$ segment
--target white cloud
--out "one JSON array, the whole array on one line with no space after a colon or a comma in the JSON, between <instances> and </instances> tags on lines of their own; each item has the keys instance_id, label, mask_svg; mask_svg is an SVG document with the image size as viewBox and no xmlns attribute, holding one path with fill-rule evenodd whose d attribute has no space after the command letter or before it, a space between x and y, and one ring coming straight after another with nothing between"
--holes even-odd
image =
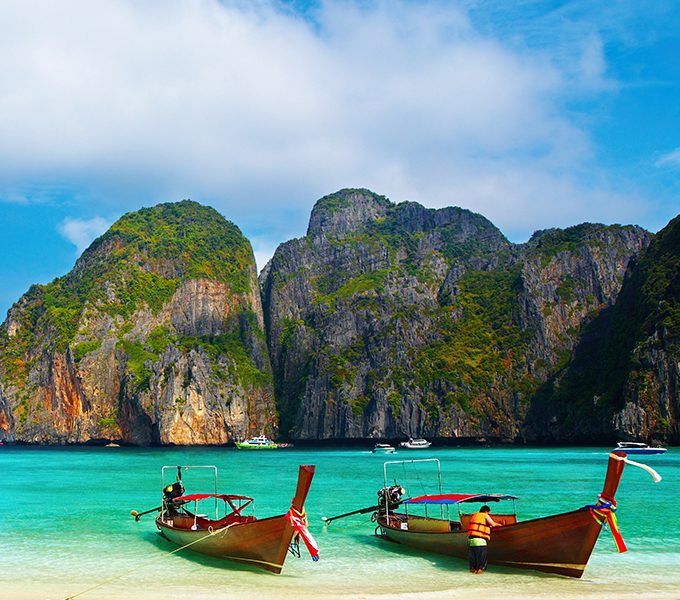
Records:
<instances>
[{"instance_id":1,"label":"white cloud","mask_svg":"<svg viewBox=\"0 0 680 600\"><path fill-rule=\"evenodd\" d=\"M104 233L112 223L99 216L88 219L81 219L69 217L65 218L58 226L58 231L63 237L76 246L76 254L79 256L90 244L93 240Z\"/></svg>"},{"instance_id":2,"label":"white cloud","mask_svg":"<svg viewBox=\"0 0 680 600\"><path fill-rule=\"evenodd\" d=\"M604 46L601 36L591 33L589 36L581 41L581 54L578 67L579 67L580 83L587 89L597 90L604 89L613 89L616 87L615 83L606 77L607 66L604 54Z\"/></svg>"},{"instance_id":3,"label":"white cloud","mask_svg":"<svg viewBox=\"0 0 680 600\"><path fill-rule=\"evenodd\" d=\"M396 200L413 199L434 207L456 202L482 212L495 222L522 230L555 224L545 221L564 209L577 220L590 219L592 205L616 207L621 195L579 184L582 169L594 180L593 149L587 133L562 110L562 101L578 87L601 87L606 70L600 38L584 32L581 54L555 62L548 53L508 47L475 30L463 8L451 3L375 2L363 8L348 2L324 2L313 10L314 24L269 2L250 3L209 0L146 2L107 0L58 3L18 0L0 3L0 82L0 186L18 186L23 181L65 179L97 196L102 212L188 197L215 205L229 218L249 229L270 229L270 246L282 230L280 220L307 214L313 200L344 186L367 186Z\"/></svg>"},{"instance_id":4,"label":"white cloud","mask_svg":"<svg viewBox=\"0 0 680 600\"><path fill-rule=\"evenodd\" d=\"M656 166L661 167L669 166L674 167L680 167L680 147L668 153L661 156L655 163Z\"/></svg>"}]
</instances>

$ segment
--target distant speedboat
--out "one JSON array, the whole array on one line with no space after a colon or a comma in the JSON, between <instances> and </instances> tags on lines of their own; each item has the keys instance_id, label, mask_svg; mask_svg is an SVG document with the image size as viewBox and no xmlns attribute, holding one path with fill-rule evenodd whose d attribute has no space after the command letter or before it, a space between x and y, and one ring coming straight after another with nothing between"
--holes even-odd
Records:
<instances>
[{"instance_id":1,"label":"distant speedboat","mask_svg":"<svg viewBox=\"0 0 680 600\"><path fill-rule=\"evenodd\" d=\"M395 453L395 449L392 445L379 443L374 446L371 452L373 453L390 454Z\"/></svg>"},{"instance_id":2,"label":"distant speedboat","mask_svg":"<svg viewBox=\"0 0 680 600\"><path fill-rule=\"evenodd\" d=\"M274 449L278 448L278 445L265 436L261 435L250 439L243 442L236 442L236 447L240 449Z\"/></svg>"},{"instance_id":3,"label":"distant speedboat","mask_svg":"<svg viewBox=\"0 0 680 600\"><path fill-rule=\"evenodd\" d=\"M408 442L401 442L400 445L401 448L412 449L426 449L431 446L431 442L421 438L417 439L409 438Z\"/></svg>"},{"instance_id":4,"label":"distant speedboat","mask_svg":"<svg viewBox=\"0 0 680 600\"><path fill-rule=\"evenodd\" d=\"M647 444L639 442L618 442L616 450L624 450L628 454L640 454L644 455L657 454L662 454L668 451L667 449L662 447L652 447Z\"/></svg>"}]
</instances>

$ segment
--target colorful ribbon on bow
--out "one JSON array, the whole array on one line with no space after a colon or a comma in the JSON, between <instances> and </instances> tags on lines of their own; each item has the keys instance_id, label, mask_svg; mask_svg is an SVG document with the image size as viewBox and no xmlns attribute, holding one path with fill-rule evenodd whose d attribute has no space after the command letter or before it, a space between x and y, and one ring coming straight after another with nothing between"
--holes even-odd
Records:
<instances>
[{"instance_id":1,"label":"colorful ribbon on bow","mask_svg":"<svg viewBox=\"0 0 680 600\"><path fill-rule=\"evenodd\" d=\"M307 520L304 508L300 512L291 506L291 507L286 515L286 517L296 533L296 540L302 539L313 561L319 561L319 552L318 547L313 537L307 527Z\"/></svg>"},{"instance_id":2,"label":"colorful ribbon on bow","mask_svg":"<svg viewBox=\"0 0 680 600\"><path fill-rule=\"evenodd\" d=\"M619 530L615 514L616 510L616 500L610 499L600 496L597 504L587 506L593 518L601 524L607 523L610 529L619 553L626 552L628 549Z\"/></svg>"}]
</instances>

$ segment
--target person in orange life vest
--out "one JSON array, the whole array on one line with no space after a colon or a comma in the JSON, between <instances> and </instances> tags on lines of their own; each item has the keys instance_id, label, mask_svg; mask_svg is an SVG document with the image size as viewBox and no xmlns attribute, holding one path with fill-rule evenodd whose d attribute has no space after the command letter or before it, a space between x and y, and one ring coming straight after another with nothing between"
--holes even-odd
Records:
<instances>
[{"instance_id":1,"label":"person in orange life vest","mask_svg":"<svg viewBox=\"0 0 680 600\"><path fill-rule=\"evenodd\" d=\"M470 573L481 574L487 569L488 549L487 545L491 535L491 528L503 525L493 520L490 515L490 508L484 504L479 511L471 515L468 527L468 554L470 569Z\"/></svg>"}]
</instances>

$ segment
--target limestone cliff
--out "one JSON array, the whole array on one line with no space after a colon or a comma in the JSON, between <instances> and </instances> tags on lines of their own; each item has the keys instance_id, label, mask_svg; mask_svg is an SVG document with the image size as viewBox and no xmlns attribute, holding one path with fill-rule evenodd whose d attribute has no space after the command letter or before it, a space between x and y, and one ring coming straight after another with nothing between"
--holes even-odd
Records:
<instances>
[{"instance_id":1,"label":"limestone cliff","mask_svg":"<svg viewBox=\"0 0 680 600\"><path fill-rule=\"evenodd\" d=\"M654 237L649 246L630 266L620 293L613 304L593 317L583 328L583 335L572 360L564 371L549 379L534 403L529 423L542 441L573 440L608 437L627 440L640 439L680 443L680 315L680 216L676 218Z\"/></svg>"},{"instance_id":2,"label":"limestone cliff","mask_svg":"<svg viewBox=\"0 0 680 600\"><path fill-rule=\"evenodd\" d=\"M271 370L263 329L263 317L252 249L237 227L212 210L188 200L126 214L88 248L68 275L43 286L35 286L11 308L0 330L0 439L42 443L76 443L99 438L142 444L217 444L254 433L275 431L276 421Z\"/></svg>"},{"instance_id":3,"label":"limestone cliff","mask_svg":"<svg viewBox=\"0 0 680 600\"><path fill-rule=\"evenodd\" d=\"M539 433L525 422L531 403L544 384L568 365L585 321L614 303L630 261L647 245L651 236L641 228L587 224L567 229L537 232L527 244L513 245L484 217L459 208L427 209L415 203L396 204L367 190L344 190L321 199L314 207L306 237L281 244L261 277L266 326L279 406L281 432L292 437L311 439L416 436L487 437L505 440L536 439Z\"/></svg>"},{"instance_id":4,"label":"limestone cliff","mask_svg":"<svg viewBox=\"0 0 680 600\"><path fill-rule=\"evenodd\" d=\"M251 246L236 227L213 210L189 201L161 205L125 215L87 249L69 274L46 285L35 285L12 307L0 329L0 440L40 443L73 443L108 439L140 444L217 444L259 432L309 440L419 436L556 443L613 441L614 437L679 440L680 315L680 223L677 218L655 237L636 226L588 224L537 232L526 244L512 244L485 217L460 208L427 209L413 202L396 204L365 189L339 191L316 202L305 237L282 243L257 280Z\"/></svg>"}]
</instances>

